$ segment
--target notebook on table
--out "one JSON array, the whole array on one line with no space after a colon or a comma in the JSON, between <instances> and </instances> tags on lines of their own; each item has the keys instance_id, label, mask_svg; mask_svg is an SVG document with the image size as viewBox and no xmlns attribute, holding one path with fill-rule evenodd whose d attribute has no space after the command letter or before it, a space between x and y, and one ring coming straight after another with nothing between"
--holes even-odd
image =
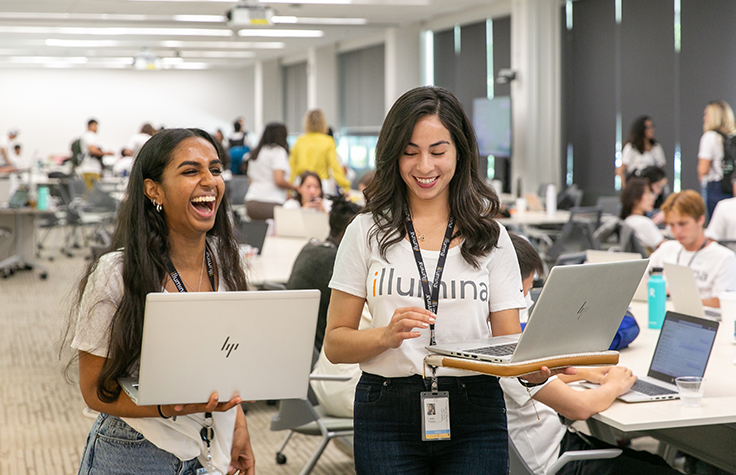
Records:
<instances>
[{"instance_id":1,"label":"notebook on table","mask_svg":"<svg viewBox=\"0 0 736 475\"><path fill-rule=\"evenodd\" d=\"M632 389L618 398L626 402L645 402L680 398L674 379L681 376L692 376L703 377L714 343L719 323L713 320L699 318L670 311L666 313L662 328L657 342L647 376L638 378Z\"/></svg>"},{"instance_id":2,"label":"notebook on table","mask_svg":"<svg viewBox=\"0 0 736 475\"><path fill-rule=\"evenodd\" d=\"M635 260L639 260L643 258L639 253L621 252L614 252L599 250L585 250L587 263L594 263L617 262ZM642 301L646 302L648 293L647 289L648 283L648 275L646 272L642 277L632 299L634 301Z\"/></svg>"},{"instance_id":3,"label":"notebook on table","mask_svg":"<svg viewBox=\"0 0 736 475\"><path fill-rule=\"evenodd\" d=\"M664 273L668 286L671 299L675 310L679 313L690 315L701 318L708 318L721 319L721 314L720 309L709 307L704 307L698 290L693 271L688 267L668 263L664 263Z\"/></svg>"},{"instance_id":4,"label":"notebook on table","mask_svg":"<svg viewBox=\"0 0 736 475\"><path fill-rule=\"evenodd\" d=\"M275 400L307 397L320 295L319 290L291 290L287 291L172 293L152 293L147 295L138 378L120 378L119 383L134 403L141 405L202 403L208 400L213 391L218 391L220 401L226 401L236 394L244 400Z\"/></svg>"},{"instance_id":5,"label":"notebook on table","mask_svg":"<svg viewBox=\"0 0 736 475\"><path fill-rule=\"evenodd\" d=\"M289 209L278 206L274 208L274 217L275 235L285 237L315 238L321 240L325 240L329 234L329 214L315 210L301 208L293 209Z\"/></svg>"},{"instance_id":6,"label":"notebook on table","mask_svg":"<svg viewBox=\"0 0 736 475\"><path fill-rule=\"evenodd\" d=\"M440 344L426 347L430 352L456 358L516 367L529 372L537 370L528 365L555 367L589 364L615 364L618 360L618 353L607 351L649 261L641 260L610 263L559 266L552 268L522 334L496 337L479 340ZM447 366L453 366L458 362L453 359L442 363ZM498 375L515 375L516 369L511 368L511 373Z\"/></svg>"}]
</instances>

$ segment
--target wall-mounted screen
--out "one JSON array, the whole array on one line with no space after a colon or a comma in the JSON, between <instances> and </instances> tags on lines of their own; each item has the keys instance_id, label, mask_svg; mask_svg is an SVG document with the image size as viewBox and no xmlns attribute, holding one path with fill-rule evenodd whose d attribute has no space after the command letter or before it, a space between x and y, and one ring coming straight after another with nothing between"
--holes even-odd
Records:
<instances>
[{"instance_id":1,"label":"wall-mounted screen","mask_svg":"<svg viewBox=\"0 0 736 475\"><path fill-rule=\"evenodd\" d=\"M481 156L511 157L511 102L510 97L504 96L491 99L483 98L473 99L473 125L478 138L478 144Z\"/></svg>"}]
</instances>

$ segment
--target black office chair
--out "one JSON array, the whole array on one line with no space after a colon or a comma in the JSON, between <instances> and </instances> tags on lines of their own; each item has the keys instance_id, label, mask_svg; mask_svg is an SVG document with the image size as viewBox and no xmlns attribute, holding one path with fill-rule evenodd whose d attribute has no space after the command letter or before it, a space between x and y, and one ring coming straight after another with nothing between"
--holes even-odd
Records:
<instances>
[{"instance_id":1,"label":"black office chair","mask_svg":"<svg viewBox=\"0 0 736 475\"><path fill-rule=\"evenodd\" d=\"M570 217L567 223L564 225L560 234L555 240L552 246L548 249L545 257L548 262L553 263L563 254L577 253L582 252L588 249L600 249L600 244L594 237L595 230L600 226L602 212L600 208L596 207L577 207L570 209Z\"/></svg>"},{"instance_id":2,"label":"black office chair","mask_svg":"<svg viewBox=\"0 0 736 475\"><path fill-rule=\"evenodd\" d=\"M617 457L624 451L620 449L611 448L613 449L597 449L589 450L567 451L562 454L550 467L544 475L554 475L566 464L570 462L580 460L609 459ZM509 436L509 475L534 475L534 473L522 457L511 438Z\"/></svg>"}]
</instances>

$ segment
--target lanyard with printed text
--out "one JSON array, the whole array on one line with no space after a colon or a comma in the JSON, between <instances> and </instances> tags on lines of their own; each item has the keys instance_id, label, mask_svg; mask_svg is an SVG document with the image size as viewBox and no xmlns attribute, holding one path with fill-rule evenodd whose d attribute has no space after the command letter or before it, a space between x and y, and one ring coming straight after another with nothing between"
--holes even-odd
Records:
<instances>
[{"instance_id":1,"label":"lanyard with printed text","mask_svg":"<svg viewBox=\"0 0 736 475\"><path fill-rule=\"evenodd\" d=\"M441 247L433 282L431 289L430 287L426 270L422 257L421 252L408 208L405 204L405 226L410 239L414 256L421 280L425 304L425 308L436 315L438 307L439 288L444 267L454 228L454 220L453 215L449 217L448 224ZM430 346L436 345L434 324L430 324Z\"/></svg>"},{"instance_id":2,"label":"lanyard with printed text","mask_svg":"<svg viewBox=\"0 0 736 475\"><path fill-rule=\"evenodd\" d=\"M178 272L171 261L167 260L167 269L172 281L179 292L187 292L186 288ZM213 261L211 255L207 246L205 246L205 258L209 280L210 280L212 290L216 291L215 287L214 270Z\"/></svg>"}]
</instances>

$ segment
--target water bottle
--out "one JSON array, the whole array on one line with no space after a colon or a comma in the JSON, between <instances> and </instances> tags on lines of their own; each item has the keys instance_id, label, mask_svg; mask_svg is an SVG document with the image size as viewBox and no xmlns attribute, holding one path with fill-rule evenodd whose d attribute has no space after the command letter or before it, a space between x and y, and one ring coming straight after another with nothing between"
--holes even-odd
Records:
<instances>
[{"instance_id":1,"label":"water bottle","mask_svg":"<svg viewBox=\"0 0 736 475\"><path fill-rule=\"evenodd\" d=\"M666 285L662 274L663 270L660 266L652 268L648 283L648 327L651 329L661 329L665 315L666 293Z\"/></svg>"},{"instance_id":2,"label":"water bottle","mask_svg":"<svg viewBox=\"0 0 736 475\"><path fill-rule=\"evenodd\" d=\"M555 185L549 184L546 189L545 203L546 205L546 212L548 216L554 216L557 210L556 208L557 194Z\"/></svg>"},{"instance_id":3,"label":"water bottle","mask_svg":"<svg viewBox=\"0 0 736 475\"><path fill-rule=\"evenodd\" d=\"M37 206L36 204L36 209L43 211L47 210L48 208L49 188L45 186L42 186L38 188Z\"/></svg>"}]
</instances>

